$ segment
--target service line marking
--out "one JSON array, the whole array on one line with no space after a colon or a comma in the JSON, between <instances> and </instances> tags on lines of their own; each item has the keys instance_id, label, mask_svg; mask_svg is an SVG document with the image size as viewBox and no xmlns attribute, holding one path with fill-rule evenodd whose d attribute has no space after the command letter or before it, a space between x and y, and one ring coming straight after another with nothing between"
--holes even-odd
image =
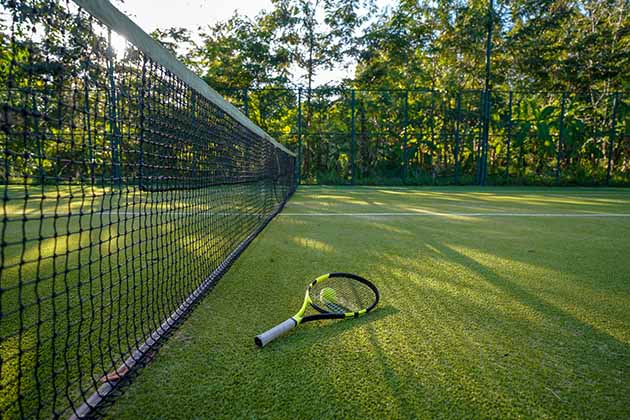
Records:
<instances>
[{"instance_id":1,"label":"service line marking","mask_svg":"<svg viewBox=\"0 0 630 420\"><path fill-rule=\"evenodd\" d=\"M401 212L347 213L305 213L283 212L279 216L312 217L381 217L413 216L436 217L568 217L579 217L583 218L594 217L602 218L611 217L630 217L630 213L516 213L496 212L476 213L454 212Z\"/></svg>"}]
</instances>

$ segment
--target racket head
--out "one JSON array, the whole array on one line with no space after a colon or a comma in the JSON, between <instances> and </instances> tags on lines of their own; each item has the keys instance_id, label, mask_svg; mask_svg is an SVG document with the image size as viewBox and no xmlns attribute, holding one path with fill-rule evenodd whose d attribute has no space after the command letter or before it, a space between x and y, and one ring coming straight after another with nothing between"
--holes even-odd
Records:
<instances>
[{"instance_id":1,"label":"racket head","mask_svg":"<svg viewBox=\"0 0 630 420\"><path fill-rule=\"evenodd\" d=\"M307 291L311 306L316 310L327 317L342 318L353 317L357 317L371 311L378 303L380 297L379 292L375 285L363 277L351 273L336 272L318 277L308 286ZM312 319L321 319L322 315L313 315Z\"/></svg>"}]
</instances>

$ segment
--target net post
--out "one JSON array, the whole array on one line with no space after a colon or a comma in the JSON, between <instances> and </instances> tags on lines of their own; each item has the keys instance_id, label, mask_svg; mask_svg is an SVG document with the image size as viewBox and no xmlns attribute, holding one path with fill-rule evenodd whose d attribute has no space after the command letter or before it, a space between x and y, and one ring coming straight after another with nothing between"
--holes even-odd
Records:
<instances>
[{"instance_id":1,"label":"net post","mask_svg":"<svg viewBox=\"0 0 630 420\"><path fill-rule=\"evenodd\" d=\"M556 177L556 184L560 185L561 181L561 165L564 143L564 121L566 101L566 92L563 91L561 101L561 109L559 117L559 135L557 149Z\"/></svg>"},{"instance_id":2,"label":"net post","mask_svg":"<svg viewBox=\"0 0 630 420\"><path fill-rule=\"evenodd\" d=\"M612 109L611 124L609 136L608 157L607 170L606 183L607 187L610 183L612 172L614 153L614 146L616 125L618 101L618 94L616 91L612 96Z\"/></svg>"},{"instance_id":3,"label":"net post","mask_svg":"<svg viewBox=\"0 0 630 420\"><path fill-rule=\"evenodd\" d=\"M355 118L356 104L355 89L351 89L351 139L350 162L350 171L351 183L355 185L355 155L356 139Z\"/></svg>"}]
</instances>

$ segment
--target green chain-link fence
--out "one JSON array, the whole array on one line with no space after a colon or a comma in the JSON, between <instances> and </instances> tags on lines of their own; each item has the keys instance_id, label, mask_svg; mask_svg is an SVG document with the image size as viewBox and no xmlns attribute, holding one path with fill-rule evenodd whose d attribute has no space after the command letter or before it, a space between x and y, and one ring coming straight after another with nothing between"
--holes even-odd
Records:
<instances>
[{"instance_id":1,"label":"green chain-link fence","mask_svg":"<svg viewBox=\"0 0 630 420\"><path fill-rule=\"evenodd\" d=\"M259 125L299 154L300 179L303 184L424 185L467 184L600 185L630 185L630 92L605 93L591 92L582 94L562 92L485 91L465 90L453 92L421 89L397 90L355 90L335 88L320 88L309 91L305 89L234 89L221 92ZM483 123L488 118L487 131Z\"/></svg>"}]
</instances>

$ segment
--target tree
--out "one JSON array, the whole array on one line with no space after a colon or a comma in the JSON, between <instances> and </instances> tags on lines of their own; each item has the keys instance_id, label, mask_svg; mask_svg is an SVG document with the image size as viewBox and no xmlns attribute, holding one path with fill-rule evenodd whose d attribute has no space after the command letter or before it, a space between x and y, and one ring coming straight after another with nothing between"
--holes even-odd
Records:
<instances>
[{"instance_id":1,"label":"tree","mask_svg":"<svg viewBox=\"0 0 630 420\"><path fill-rule=\"evenodd\" d=\"M285 86L289 81L289 56L286 49L276 38L276 28L270 22L274 18L263 12L254 22L247 17L235 13L232 17L225 22L220 22L200 32L201 42L188 55L189 60L193 62L202 71L204 79L212 86L220 89L233 88L257 88L276 85Z\"/></svg>"}]
</instances>

